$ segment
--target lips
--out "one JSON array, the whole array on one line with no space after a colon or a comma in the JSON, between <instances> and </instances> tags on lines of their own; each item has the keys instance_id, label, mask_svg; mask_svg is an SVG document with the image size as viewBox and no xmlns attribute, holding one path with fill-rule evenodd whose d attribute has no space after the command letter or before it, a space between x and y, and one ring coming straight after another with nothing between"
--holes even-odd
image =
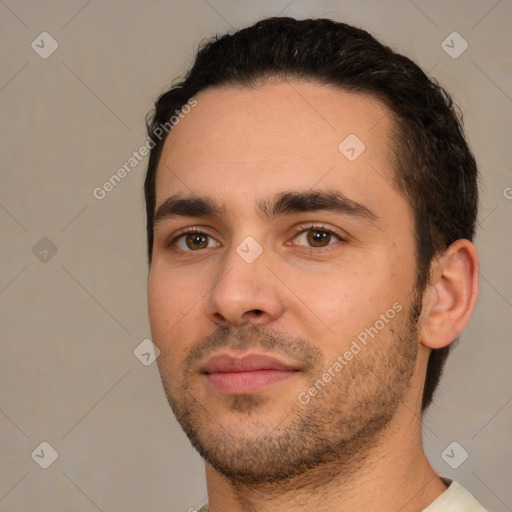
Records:
<instances>
[{"instance_id":1,"label":"lips","mask_svg":"<svg viewBox=\"0 0 512 512\"><path fill-rule=\"evenodd\" d=\"M274 385L295 375L300 370L273 357L261 354L250 354L240 358L236 358L228 355L220 355L210 358L203 367L202 371L211 387L216 391L225 394L254 394L265 390Z\"/></svg>"},{"instance_id":2,"label":"lips","mask_svg":"<svg viewBox=\"0 0 512 512\"><path fill-rule=\"evenodd\" d=\"M235 358L228 355L221 355L215 356L208 360L203 369L203 373L236 372L248 372L260 370L279 370L284 371L296 369L290 365L286 364L271 356L255 354L250 354L241 358Z\"/></svg>"}]
</instances>

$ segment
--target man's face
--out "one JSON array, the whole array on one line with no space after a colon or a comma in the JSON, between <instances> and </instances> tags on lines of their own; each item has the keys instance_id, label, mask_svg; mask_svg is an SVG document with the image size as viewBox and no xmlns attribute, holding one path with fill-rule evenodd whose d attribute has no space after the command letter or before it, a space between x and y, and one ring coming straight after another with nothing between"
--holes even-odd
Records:
<instances>
[{"instance_id":1,"label":"man's face","mask_svg":"<svg viewBox=\"0 0 512 512\"><path fill-rule=\"evenodd\" d=\"M391 115L377 99L324 86L293 82L268 84L254 89L223 88L200 92L194 109L174 127L166 142L157 172L155 237L148 289L149 313L153 340L162 353L157 361L168 400L189 438L206 460L225 475L246 482L286 479L316 465L357 455L388 425L408 392L418 350L415 248L412 212L403 196L394 188L390 146Z\"/></svg>"}]
</instances>

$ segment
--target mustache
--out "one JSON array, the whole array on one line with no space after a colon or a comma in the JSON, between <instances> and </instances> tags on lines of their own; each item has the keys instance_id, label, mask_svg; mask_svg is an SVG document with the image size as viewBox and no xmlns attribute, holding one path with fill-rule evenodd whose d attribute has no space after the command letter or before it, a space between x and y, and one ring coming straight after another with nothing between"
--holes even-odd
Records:
<instances>
[{"instance_id":1,"label":"mustache","mask_svg":"<svg viewBox=\"0 0 512 512\"><path fill-rule=\"evenodd\" d=\"M258 349L264 352L283 355L301 362L305 372L312 372L320 368L323 358L322 353L319 348L304 338L291 336L285 332L258 325L247 325L234 328L219 326L214 332L198 341L190 350L184 361L183 370L186 375L195 369L210 356L221 349L231 349L235 351L241 351L249 349Z\"/></svg>"}]
</instances>

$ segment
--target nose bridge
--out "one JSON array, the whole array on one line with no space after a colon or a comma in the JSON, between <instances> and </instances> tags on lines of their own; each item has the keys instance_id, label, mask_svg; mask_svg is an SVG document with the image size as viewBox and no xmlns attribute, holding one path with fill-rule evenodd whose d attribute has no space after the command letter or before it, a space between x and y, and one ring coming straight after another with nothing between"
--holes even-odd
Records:
<instances>
[{"instance_id":1,"label":"nose bridge","mask_svg":"<svg viewBox=\"0 0 512 512\"><path fill-rule=\"evenodd\" d=\"M225 324L237 325L251 321L260 323L270 321L278 317L282 312L283 306L279 288L272 273L268 268L270 263L268 253L264 248L255 238L248 236L236 245L229 247L226 251L218 280L211 291L208 305L210 318Z\"/></svg>"}]
</instances>

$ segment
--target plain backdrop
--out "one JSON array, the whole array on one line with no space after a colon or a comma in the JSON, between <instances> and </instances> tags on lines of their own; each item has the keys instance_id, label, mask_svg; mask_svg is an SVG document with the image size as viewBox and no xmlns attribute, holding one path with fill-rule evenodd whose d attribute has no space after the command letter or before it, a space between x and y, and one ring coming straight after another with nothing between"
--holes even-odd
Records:
<instances>
[{"instance_id":1,"label":"plain backdrop","mask_svg":"<svg viewBox=\"0 0 512 512\"><path fill-rule=\"evenodd\" d=\"M416 61L451 92L464 113L468 138L480 165L482 192L477 244L481 258L481 293L475 314L449 360L444 380L424 423L425 448L433 465L441 474L459 481L493 512L512 511L511 464L512 449L511 322L512 311L511 238L512 194L511 147L512 109L512 2L508 0L409 1L405 0L372 1L234 0L71 1L1 0L0 5L0 160L1 170L0 203L1 262L0 271L0 438L1 442L0 511L190 511L206 501L203 465L176 423L166 401L155 364L146 367L133 353L142 341L150 337L146 309L145 287L147 275L144 210L141 191L146 160L139 163L101 201L92 194L145 143L144 118L158 95L188 67L201 40L244 26L266 16L327 17L361 26ZM441 454L454 441L467 453L467 459L455 470L449 466Z\"/></svg>"}]
</instances>

